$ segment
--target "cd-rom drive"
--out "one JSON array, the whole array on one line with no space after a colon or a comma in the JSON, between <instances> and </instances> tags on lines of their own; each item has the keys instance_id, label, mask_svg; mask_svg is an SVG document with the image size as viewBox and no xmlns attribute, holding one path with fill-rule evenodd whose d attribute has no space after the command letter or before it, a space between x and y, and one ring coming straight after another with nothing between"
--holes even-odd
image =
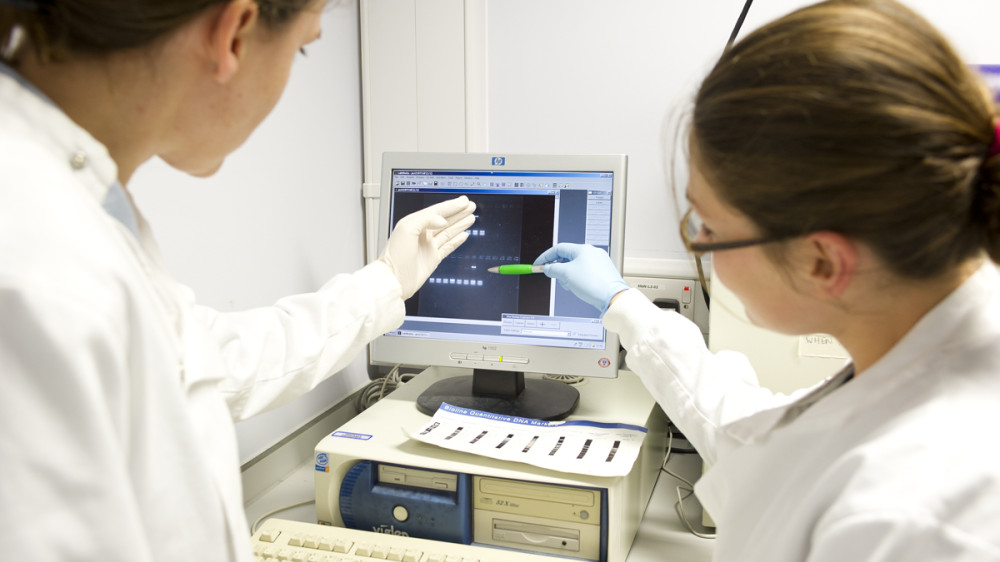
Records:
<instances>
[{"instance_id":1,"label":"cd-rom drive","mask_svg":"<svg viewBox=\"0 0 1000 562\"><path fill-rule=\"evenodd\" d=\"M601 559L602 528L606 528L605 492L601 490L476 476L473 480L474 528L474 542L595 560Z\"/></svg>"}]
</instances>

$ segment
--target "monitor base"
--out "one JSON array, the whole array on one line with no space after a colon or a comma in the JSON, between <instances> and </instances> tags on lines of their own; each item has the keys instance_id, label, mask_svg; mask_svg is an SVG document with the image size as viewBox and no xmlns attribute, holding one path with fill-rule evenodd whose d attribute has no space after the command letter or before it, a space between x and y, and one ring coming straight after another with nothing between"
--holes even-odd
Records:
<instances>
[{"instance_id":1,"label":"monitor base","mask_svg":"<svg viewBox=\"0 0 1000 562\"><path fill-rule=\"evenodd\" d=\"M579 391L567 384L550 380L525 379L522 372L476 370L473 375L453 377L440 380L429 386L416 400L417 408L425 414L433 415L443 402L454 406L525 418L553 421L563 419L574 411L579 401Z\"/></svg>"}]
</instances>

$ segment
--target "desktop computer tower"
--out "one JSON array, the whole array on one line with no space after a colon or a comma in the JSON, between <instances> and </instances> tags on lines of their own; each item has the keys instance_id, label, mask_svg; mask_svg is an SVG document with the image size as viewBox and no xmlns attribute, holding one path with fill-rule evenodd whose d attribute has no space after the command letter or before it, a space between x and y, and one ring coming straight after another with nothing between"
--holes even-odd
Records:
<instances>
[{"instance_id":1,"label":"desktop computer tower","mask_svg":"<svg viewBox=\"0 0 1000 562\"><path fill-rule=\"evenodd\" d=\"M412 439L407 432L418 429L430 419L415 407L416 398L428 385L443 378L467 373L458 368L429 368L325 438L315 448L315 484L317 519L320 523L462 543L473 543L602 562L619 562L625 560L650 497L665 455L667 419L633 372L621 371L616 379L588 378L575 385L580 393L579 405L570 418L641 426L649 429L630 474L616 477L601 477L559 472L530 465L449 450Z\"/></svg>"}]
</instances>

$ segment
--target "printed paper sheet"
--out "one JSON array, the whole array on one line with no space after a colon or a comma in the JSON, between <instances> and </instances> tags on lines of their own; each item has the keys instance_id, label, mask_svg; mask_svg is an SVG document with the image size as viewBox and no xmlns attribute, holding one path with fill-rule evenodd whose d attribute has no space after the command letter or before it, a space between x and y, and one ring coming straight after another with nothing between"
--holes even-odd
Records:
<instances>
[{"instance_id":1,"label":"printed paper sheet","mask_svg":"<svg viewBox=\"0 0 1000 562\"><path fill-rule=\"evenodd\" d=\"M443 404L430 421L410 434L414 439L450 449L498 459L522 462L557 471L600 476L621 476L629 473L638 455L643 440L648 430L642 427L626 424L612 424L579 420L553 422L501 415Z\"/></svg>"}]
</instances>

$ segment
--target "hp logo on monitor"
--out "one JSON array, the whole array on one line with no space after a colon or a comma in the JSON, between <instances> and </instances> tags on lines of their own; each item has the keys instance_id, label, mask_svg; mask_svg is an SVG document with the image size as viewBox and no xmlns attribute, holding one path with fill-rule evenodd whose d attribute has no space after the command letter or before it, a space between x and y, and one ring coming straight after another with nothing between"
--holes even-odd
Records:
<instances>
[{"instance_id":1,"label":"hp logo on monitor","mask_svg":"<svg viewBox=\"0 0 1000 562\"><path fill-rule=\"evenodd\" d=\"M494 166L504 166L505 164L505 157L492 157L492 162L490 163Z\"/></svg>"}]
</instances>

